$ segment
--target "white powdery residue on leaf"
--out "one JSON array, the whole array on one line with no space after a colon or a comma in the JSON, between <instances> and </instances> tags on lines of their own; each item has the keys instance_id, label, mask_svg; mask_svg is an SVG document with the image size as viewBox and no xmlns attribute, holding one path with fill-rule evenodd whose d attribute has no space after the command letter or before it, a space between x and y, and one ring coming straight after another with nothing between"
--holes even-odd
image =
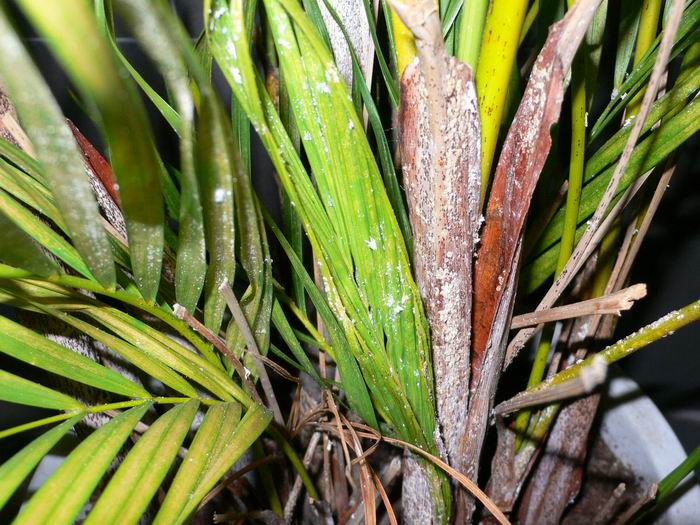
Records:
<instances>
[{"instance_id":1,"label":"white powdery residue on leaf","mask_svg":"<svg viewBox=\"0 0 700 525\"><path fill-rule=\"evenodd\" d=\"M238 67L231 67L230 70L234 82L240 85L243 82L241 73Z\"/></svg>"},{"instance_id":2,"label":"white powdery residue on leaf","mask_svg":"<svg viewBox=\"0 0 700 525\"><path fill-rule=\"evenodd\" d=\"M228 40L226 44L226 49L230 56L235 60L237 59L237 52L236 47L233 41L232 40ZM222 32L224 32L225 26L223 29L222 27Z\"/></svg>"},{"instance_id":3,"label":"white powdery residue on leaf","mask_svg":"<svg viewBox=\"0 0 700 525\"><path fill-rule=\"evenodd\" d=\"M365 242L368 248L374 251L378 250L377 249L377 244L375 239L373 238L371 238L365 241Z\"/></svg>"},{"instance_id":4,"label":"white powdery residue on leaf","mask_svg":"<svg viewBox=\"0 0 700 525\"><path fill-rule=\"evenodd\" d=\"M329 85L325 82L317 82L316 86L320 92L328 94L332 93L331 92Z\"/></svg>"}]
</instances>

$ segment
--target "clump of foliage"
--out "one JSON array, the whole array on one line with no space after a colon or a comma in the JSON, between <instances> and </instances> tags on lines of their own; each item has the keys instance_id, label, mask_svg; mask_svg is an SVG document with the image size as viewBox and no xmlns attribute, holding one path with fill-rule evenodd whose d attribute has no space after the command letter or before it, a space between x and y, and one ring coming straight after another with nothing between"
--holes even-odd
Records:
<instances>
[{"instance_id":1,"label":"clump of foliage","mask_svg":"<svg viewBox=\"0 0 700 525\"><path fill-rule=\"evenodd\" d=\"M0 439L32 430L38 436L0 467L0 508L11 499L43 458L75 426L80 442L17 515L16 523L107 523L223 521L376 522L378 515L408 523L464 523L480 519L558 522L580 491L583 466L607 365L700 318L700 303L690 304L608 347L617 315L646 294L644 285L628 286L632 264L677 163L679 149L699 128L700 1L648 0L611 5L606 1L448 0L334 0L205 0L203 32L193 41L167 2L130 0L18 0L19 11L46 40L105 142L108 160L65 118L16 31L8 9L0 9L0 76L3 88L0 152L0 301L12 308L0 316L0 351L38 373L0 371L0 400L49 410L43 418L0 431ZM254 132L270 158L280 192L282 224L261 204L252 185ZM121 53L115 38L115 18L129 29L164 80L166 94L155 91ZM157 148L144 104L153 104L178 137L179 163L168 167ZM611 507L635 520L666 497L700 459L696 452L662 483L663 490L645 506ZM498 390L505 370L516 359L530 369L529 377L509 378L510 400ZM231 89L224 100L211 79L220 71ZM537 331L541 334L532 357L521 351ZM610 99L595 86L610 76L613 90ZM297 506L301 490L310 498ZM401 474L402 489L391 489Z\"/></svg>"}]
</instances>

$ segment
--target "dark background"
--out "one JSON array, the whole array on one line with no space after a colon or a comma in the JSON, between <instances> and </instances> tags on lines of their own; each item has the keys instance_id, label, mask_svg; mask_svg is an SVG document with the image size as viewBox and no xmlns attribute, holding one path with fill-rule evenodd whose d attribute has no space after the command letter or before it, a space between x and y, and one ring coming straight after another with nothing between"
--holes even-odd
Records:
<instances>
[{"instance_id":1,"label":"dark background","mask_svg":"<svg viewBox=\"0 0 700 525\"><path fill-rule=\"evenodd\" d=\"M700 298L700 280L697 275L700 265L700 186L698 182L699 140L696 136L682 148L680 162L640 253L632 275L632 282L648 283L648 296L622 317L615 336L622 337L671 311ZM637 381L662 410L688 452L700 443L700 324L695 324L653 344L622 362L623 369ZM69 94L70 85L43 42L20 19L20 24L26 35L26 43L68 117L100 148L101 142L92 123L86 117ZM163 85L155 70L130 36L120 30L118 42L125 55L150 84L162 91ZM177 142L173 132L150 104L146 102L159 148L166 162L177 164ZM266 155L258 145L253 158L255 184L264 201L274 209L276 199ZM36 419L34 410L0 403L0 429ZM194 35L201 29L201 1L180 0L173 2ZM4 444L0 459L29 438L26 433ZM16 369L16 363L5 362L0 357L0 367ZM228 96L224 82L219 77L218 82L225 100ZM610 91L605 79L600 79L601 90Z\"/></svg>"}]
</instances>

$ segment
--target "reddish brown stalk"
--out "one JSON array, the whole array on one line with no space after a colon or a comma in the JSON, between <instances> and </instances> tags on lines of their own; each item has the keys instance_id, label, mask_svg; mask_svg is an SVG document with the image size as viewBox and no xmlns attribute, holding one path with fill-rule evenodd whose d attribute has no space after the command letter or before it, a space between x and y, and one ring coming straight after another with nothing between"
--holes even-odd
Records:
<instances>
[{"instance_id":1,"label":"reddish brown stalk","mask_svg":"<svg viewBox=\"0 0 700 525\"><path fill-rule=\"evenodd\" d=\"M224 341L215 334L179 304L174 304L173 310L176 317L185 321L192 329L200 334L224 355L228 358L248 391L257 403L264 405L255 387L249 378L250 374L245 372L245 367L233 352L225 345Z\"/></svg>"},{"instance_id":2,"label":"reddish brown stalk","mask_svg":"<svg viewBox=\"0 0 700 525\"><path fill-rule=\"evenodd\" d=\"M509 330L521 249L523 229L535 187L551 147L550 128L559 118L564 89L563 81L595 12L600 0L579 0L561 21L552 26L547 40L534 65L521 102L505 141L494 176L475 272L475 281L473 328L474 336L471 359L471 398L465 435L468 443L465 460L467 467L466 474L477 479L481 451L505 353L505 339ZM467 512L466 519L471 517L473 506Z\"/></svg>"}]
</instances>

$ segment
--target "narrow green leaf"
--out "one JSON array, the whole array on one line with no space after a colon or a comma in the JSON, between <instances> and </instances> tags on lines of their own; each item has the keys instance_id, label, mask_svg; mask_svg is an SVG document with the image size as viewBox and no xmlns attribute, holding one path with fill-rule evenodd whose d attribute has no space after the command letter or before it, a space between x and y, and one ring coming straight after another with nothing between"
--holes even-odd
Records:
<instances>
[{"instance_id":1,"label":"narrow green leaf","mask_svg":"<svg viewBox=\"0 0 700 525\"><path fill-rule=\"evenodd\" d=\"M598 8L585 37L586 73L586 108L590 112L598 81L601 56L603 51L606 25L608 17L608 0L602 0Z\"/></svg>"},{"instance_id":2,"label":"narrow green leaf","mask_svg":"<svg viewBox=\"0 0 700 525\"><path fill-rule=\"evenodd\" d=\"M219 103L214 97L204 95L200 103L200 123L197 135L197 152L198 174L204 210L205 227L209 257L209 265L206 277L204 311L205 326L217 333L221 325L225 309L225 302L219 288L226 282L231 286L235 275L235 242L233 180L239 173L234 156L234 142Z\"/></svg>"},{"instance_id":3,"label":"narrow green leaf","mask_svg":"<svg viewBox=\"0 0 700 525\"><path fill-rule=\"evenodd\" d=\"M332 312L330 307L298 257L270 216L265 212L268 226L277 239L292 265L294 271L299 277L311 300L321 317L328 332L335 351L336 360L343 382L343 387L351 408L359 414L366 423L378 429L378 424L367 387L357 362L351 351L350 345L338 321Z\"/></svg>"},{"instance_id":4,"label":"narrow green leaf","mask_svg":"<svg viewBox=\"0 0 700 525\"><path fill-rule=\"evenodd\" d=\"M151 397L148 392L128 379L88 358L52 341L0 315L0 352L52 373L104 390L129 397L140 398L147 398Z\"/></svg>"},{"instance_id":5,"label":"narrow green leaf","mask_svg":"<svg viewBox=\"0 0 700 525\"><path fill-rule=\"evenodd\" d=\"M377 144L378 154L382 169L382 174L389 199L396 215L409 253L412 253L412 231L404 198L398 180L392 154L377 107L359 67L359 62L355 52L350 43L350 39L340 20L329 2L325 0L327 9L343 32L344 36L349 47L353 64L353 81L358 85Z\"/></svg>"},{"instance_id":6,"label":"narrow green leaf","mask_svg":"<svg viewBox=\"0 0 700 525\"><path fill-rule=\"evenodd\" d=\"M4 212L0 211L0 243L4 248L0 254L0 261L14 266L24 268L38 275L46 276L56 274L59 270L55 262L48 257L25 231L15 225L15 223L8 219Z\"/></svg>"},{"instance_id":7,"label":"narrow green leaf","mask_svg":"<svg viewBox=\"0 0 700 525\"><path fill-rule=\"evenodd\" d=\"M614 76L613 85L616 90L620 88L625 78L634 50L637 35L639 28L639 24L641 13L641 2L622 2L620 5L620 16L619 29L617 35L618 39L615 60Z\"/></svg>"},{"instance_id":8,"label":"narrow green leaf","mask_svg":"<svg viewBox=\"0 0 700 525\"><path fill-rule=\"evenodd\" d=\"M109 334L90 324L75 317L58 311L52 308L43 308L47 312L84 333L94 339L103 343L136 367L142 370L151 377L159 381L182 395L195 398L200 394L183 378L142 347L138 348L126 342L120 338Z\"/></svg>"},{"instance_id":9,"label":"narrow green leaf","mask_svg":"<svg viewBox=\"0 0 700 525\"><path fill-rule=\"evenodd\" d=\"M245 405L251 402L249 397L222 369L218 368L179 343L142 322L117 309L105 308L92 308L85 313L147 354L188 378L198 383L222 400L228 401L233 397Z\"/></svg>"},{"instance_id":10,"label":"narrow green leaf","mask_svg":"<svg viewBox=\"0 0 700 525\"><path fill-rule=\"evenodd\" d=\"M296 206L318 259L328 297L352 350L350 362L357 359L370 389L376 397L376 407L406 439L425 443L433 441L434 409L430 400L431 380L427 342L427 329L418 294L408 270L408 260L384 186L357 115L326 48L311 23L293 2L284 2L284 8L294 15L295 32L281 6L274 2L267 3L273 24L279 32L275 37L290 91L290 100L297 104L294 111L318 188L311 182L256 73L249 52L240 4L231 3L231 13L224 2L217 0L208 5L207 26L211 50L268 151L292 204ZM416 369L426 371L415 376ZM229 46L236 48L235 57Z\"/></svg>"},{"instance_id":11,"label":"narrow green leaf","mask_svg":"<svg viewBox=\"0 0 700 525\"><path fill-rule=\"evenodd\" d=\"M133 85L126 80L127 74L117 62L88 4L80 0L69 0L49 3L20 0L20 6L47 41L68 74L78 87L100 121L109 146L113 170L117 178L129 236L131 260L135 277L144 298L151 301L155 298L159 285L162 259L164 214L161 193L162 166L155 150L152 136L143 106Z\"/></svg>"},{"instance_id":12,"label":"narrow green leaf","mask_svg":"<svg viewBox=\"0 0 700 525\"><path fill-rule=\"evenodd\" d=\"M476 71L480 54L484 25L485 25L486 15L489 4L488 0L468 0L462 9L459 17L457 26L458 34L458 41L456 57L471 67L472 71ZM458 2L452 2L454 5Z\"/></svg>"},{"instance_id":13,"label":"narrow green leaf","mask_svg":"<svg viewBox=\"0 0 700 525\"><path fill-rule=\"evenodd\" d=\"M4 191L0 189L0 213L4 214L5 218L10 220L34 240L69 266L86 277L92 278L91 273L76 250L59 235Z\"/></svg>"},{"instance_id":14,"label":"narrow green leaf","mask_svg":"<svg viewBox=\"0 0 700 525\"><path fill-rule=\"evenodd\" d=\"M700 463L700 447L696 447L687 457L687 458L670 473L665 478L659 482L659 487L657 497L657 502L662 502L680 482L688 476Z\"/></svg>"},{"instance_id":15,"label":"narrow green leaf","mask_svg":"<svg viewBox=\"0 0 700 525\"><path fill-rule=\"evenodd\" d=\"M659 35L652 45L618 89L612 93L610 102L596 121L590 132L589 143L596 139L603 130L612 122L614 118L621 114L637 93L644 88L649 77L658 52L662 34ZM686 6L670 57L671 61L685 51L700 38L700 3L696 0L690 0Z\"/></svg>"},{"instance_id":16,"label":"narrow green leaf","mask_svg":"<svg viewBox=\"0 0 700 525\"><path fill-rule=\"evenodd\" d=\"M615 204L625 190L641 175L659 164L673 151L700 130L700 102L696 98L678 114L664 122L636 147L626 170L618 187L616 197L611 206ZM545 230L532 253L537 254L536 258L524 266L519 285L524 293L530 293L546 281L553 273L559 248L558 244L562 231L564 211L560 209L554 216ZM586 226L586 221L593 213L607 185L615 166L613 165L596 173L590 169L593 165L593 158L586 164L585 183L582 193L576 233L576 242L582 236Z\"/></svg>"},{"instance_id":17,"label":"narrow green leaf","mask_svg":"<svg viewBox=\"0 0 700 525\"><path fill-rule=\"evenodd\" d=\"M275 300L272 311L272 321L276 329L286 344L289 349L297 360L302 369L320 384L322 383L321 379L306 353L301 346L282 309L278 301Z\"/></svg>"},{"instance_id":18,"label":"narrow green leaf","mask_svg":"<svg viewBox=\"0 0 700 525\"><path fill-rule=\"evenodd\" d=\"M22 170L31 176L37 181L43 184L45 183L44 177L41 173L41 168L38 162L17 146L5 139L0 138L0 154L8 160L17 166Z\"/></svg>"},{"instance_id":19,"label":"narrow green leaf","mask_svg":"<svg viewBox=\"0 0 700 525\"><path fill-rule=\"evenodd\" d=\"M65 233L67 233L67 229L59 212L55 205L55 201L52 195L45 187L30 176L3 159L0 159L0 187L8 193L29 207L34 209L55 223L58 228Z\"/></svg>"},{"instance_id":20,"label":"narrow green leaf","mask_svg":"<svg viewBox=\"0 0 700 525\"><path fill-rule=\"evenodd\" d=\"M138 523L139 519L166 476L179 451L180 447L188 432L199 407L199 401L193 400L183 404L176 406L161 416L137 442L110 481L84 523L88 525L122 525Z\"/></svg>"},{"instance_id":21,"label":"narrow green leaf","mask_svg":"<svg viewBox=\"0 0 700 525\"><path fill-rule=\"evenodd\" d=\"M195 170L194 139L194 101L190 86L190 77L183 49L187 49L180 45L184 37L170 9L158 2L147 3L137 0L118 0L116 5L148 54L159 68L174 99L179 113L180 182L181 192L178 228L179 233L175 281L177 302L193 313L203 289L206 270L205 240L202 207L200 203L199 187ZM194 63L194 56L189 56L189 62Z\"/></svg>"},{"instance_id":22,"label":"narrow green leaf","mask_svg":"<svg viewBox=\"0 0 700 525\"><path fill-rule=\"evenodd\" d=\"M15 491L32 472L38 464L51 450L70 429L85 416L81 414L72 418L44 433L26 446L3 464L0 468L0 509L4 506Z\"/></svg>"},{"instance_id":23,"label":"narrow green leaf","mask_svg":"<svg viewBox=\"0 0 700 525\"><path fill-rule=\"evenodd\" d=\"M33 496L13 523L19 525L51 524L56 525L71 524L96 487L138 422L151 405L150 401L125 412L97 430L81 443Z\"/></svg>"},{"instance_id":24,"label":"narrow green leaf","mask_svg":"<svg viewBox=\"0 0 700 525\"><path fill-rule=\"evenodd\" d=\"M106 289L94 281L70 275L61 275L45 279L64 288L80 290L85 290L114 299L137 308L162 321L184 338L199 352L203 355L212 366L220 371L224 369L219 356L213 351L211 345L198 336L185 322L175 317L171 309L166 305L156 305L146 302L131 283L131 288L112 290ZM0 263L0 278L12 280L30 279L34 276L29 272ZM172 342L170 338L157 331L153 331L165 340Z\"/></svg>"},{"instance_id":25,"label":"narrow green leaf","mask_svg":"<svg viewBox=\"0 0 700 525\"><path fill-rule=\"evenodd\" d=\"M362 0L370 31L370 33L374 46L375 53L382 75L385 84L393 107L398 107L399 101L399 89L398 82L392 72L384 55L383 51L384 47L379 38L377 32L377 25L374 13L374 3L367 0ZM394 37L390 30L390 40ZM381 2L384 6L387 3L383 1Z\"/></svg>"},{"instance_id":26,"label":"narrow green leaf","mask_svg":"<svg viewBox=\"0 0 700 525\"><path fill-rule=\"evenodd\" d=\"M23 126L36 148L36 153L44 168L48 184L56 198L56 202L75 246L97 280L106 287L115 287L116 275L108 238L102 226L97 204L77 145L56 101L5 15L4 10L0 9L0 73L3 77L3 83L16 107Z\"/></svg>"},{"instance_id":27,"label":"narrow green leaf","mask_svg":"<svg viewBox=\"0 0 700 525\"><path fill-rule=\"evenodd\" d=\"M64 394L23 378L2 370L0 370L0 400L20 404L37 407L60 410L79 410L84 408L82 404L76 400Z\"/></svg>"},{"instance_id":28,"label":"narrow green leaf","mask_svg":"<svg viewBox=\"0 0 700 525\"><path fill-rule=\"evenodd\" d=\"M237 101L232 106L232 130L235 145L233 155L237 172L234 181L235 206L240 240L238 251L241 264L247 275L249 284L240 300L240 304L261 353L266 356L269 347L270 337L270 322L272 307L272 263L259 202L252 186L250 159L250 127L248 119ZM240 354L245 346L245 339L236 321L230 321L227 330L227 344L235 353ZM252 370L258 369L251 355L247 355L244 359L245 365Z\"/></svg>"},{"instance_id":29,"label":"narrow green leaf","mask_svg":"<svg viewBox=\"0 0 700 525\"><path fill-rule=\"evenodd\" d=\"M252 405L241 421L240 416L240 405L236 403L221 403L208 408L207 412L182 464L173 481L154 521L154 525L181 523L187 520L200 502L232 465L252 444L266 428L271 419L270 413L261 405Z\"/></svg>"},{"instance_id":30,"label":"narrow green leaf","mask_svg":"<svg viewBox=\"0 0 700 525\"><path fill-rule=\"evenodd\" d=\"M181 132L181 121L180 114L164 99L155 91L135 68L131 65L126 57L115 46L115 52L123 65L134 80L158 110L171 127L179 136Z\"/></svg>"}]
</instances>

